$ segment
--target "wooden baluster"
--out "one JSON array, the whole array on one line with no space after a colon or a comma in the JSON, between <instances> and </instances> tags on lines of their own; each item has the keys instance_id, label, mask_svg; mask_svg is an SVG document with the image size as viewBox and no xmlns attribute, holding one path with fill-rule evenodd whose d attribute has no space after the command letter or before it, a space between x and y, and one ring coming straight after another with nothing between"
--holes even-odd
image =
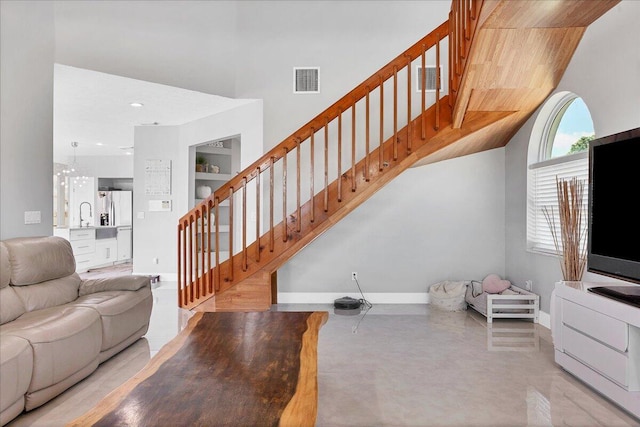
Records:
<instances>
[{"instance_id":1,"label":"wooden baluster","mask_svg":"<svg viewBox=\"0 0 640 427\"><path fill-rule=\"evenodd\" d=\"M463 60L466 56L465 50L464 27L463 5L458 2L457 12L458 10L458 16L457 20L458 22L457 26L458 32L457 38L459 49L459 56L460 60L459 61L458 74L461 75L462 73L462 66Z\"/></svg>"},{"instance_id":2,"label":"wooden baluster","mask_svg":"<svg viewBox=\"0 0 640 427\"><path fill-rule=\"evenodd\" d=\"M216 243L213 240L215 236L216 217L215 214L215 200L212 196L209 200L209 212L210 216L209 221L209 293L213 294L215 291L214 278L214 274L213 276L215 265L214 265L215 253L215 248L212 246ZM212 256L214 259L211 259ZM211 228L213 225L213 229Z\"/></svg>"},{"instance_id":3,"label":"wooden baluster","mask_svg":"<svg viewBox=\"0 0 640 427\"><path fill-rule=\"evenodd\" d=\"M188 258L187 254L188 244L187 234L188 226L188 221L184 221L182 225L183 243L182 249L183 277L183 302L186 306L188 303Z\"/></svg>"},{"instance_id":4,"label":"wooden baluster","mask_svg":"<svg viewBox=\"0 0 640 427\"><path fill-rule=\"evenodd\" d=\"M287 242L288 238L287 221L287 157L288 151L286 147L284 148L283 163L282 188L283 199L283 242Z\"/></svg>"},{"instance_id":5,"label":"wooden baluster","mask_svg":"<svg viewBox=\"0 0 640 427\"><path fill-rule=\"evenodd\" d=\"M301 230L301 172L300 163L301 159L300 146L300 138L296 138L296 197L297 201L296 214L296 230L299 234Z\"/></svg>"},{"instance_id":6,"label":"wooden baluster","mask_svg":"<svg viewBox=\"0 0 640 427\"><path fill-rule=\"evenodd\" d=\"M199 211L200 215L199 225L196 221L196 231L199 227L200 231L199 236L200 241L199 250L200 261L199 266L196 259L196 269L195 269L198 282L198 286L196 290L196 299L199 299L202 293L201 289L203 286L203 281L205 269L204 256L206 247L205 246L205 237L204 217L202 214L202 204ZM201 269L198 267L201 266ZM198 233L196 236L198 237Z\"/></svg>"},{"instance_id":7,"label":"wooden baluster","mask_svg":"<svg viewBox=\"0 0 640 427\"><path fill-rule=\"evenodd\" d=\"M474 20L476 19L476 15L477 11L476 6L477 8L477 0L472 0L471 5L471 19Z\"/></svg>"},{"instance_id":8,"label":"wooden baluster","mask_svg":"<svg viewBox=\"0 0 640 427\"><path fill-rule=\"evenodd\" d=\"M412 61L410 56L408 56L407 61L407 153L411 153L412 149L412 118L411 111L412 113L411 104L411 99L412 85L411 78L412 74L411 69Z\"/></svg>"},{"instance_id":9,"label":"wooden baluster","mask_svg":"<svg viewBox=\"0 0 640 427\"><path fill-rule=\"evenodd\" d=\"M368 85L366 88L366 120L365 124L366 128L365 145L366 156L365 159L365 168L364 177L366 182L370 182L370 95L370 90Z\"/></svg>"},{"instance_id":10,"label":"wooden baluster","mask_svg":"<svg viewBox=\"0 0 640 427\"><path fill-rule=\"evenodd\" d=\"M356 191L356 144L356 102L354 98L352 107L351 130L351 149L351 174L352 180L351 191L354 192Z\"/></svg>"},{"instance_id":11,"label":"wooden baluster","mask_svg":"<svg viewBox=\"0 0 640 427\"><path fill-rule=\"evenodd\" d=\"M234 272L234 265L233 261L234 251L234 219L233 221L234 213L234 189L232 185L229 189L229 246L229 271L228 280L233 282Z\"/></svg>"},{"instance_id":12,"label":"wooden baluster","mask_svg":"<svg viewBox=\"0 0 640 427\"><path fill-rule=\"evenodd\" d=\"M328 203L329 199L328 194L328 158L329 160L328 151L328 141L329 123L327 118L326 121L325 128L324 137L325 135L324 142L324 211L327 212L328 210Z\"/></svg>"},{"instance_id":13,"label":"wooden baluster","mask_svg":"<svg viewBox=\"0 0 640 427\"><path fill-rule=\"evenodd\" d=\"M450 109L454 107L456 88L455 86L454 79L453 51L453 39L452 24L453 26L452 18L452 14L450 11L449 16L449 22L448 59L448 67L449 73L448 72L449 81L449 96L448 101Z\"/></svg>"},{"instance_id":14,"label":"wooden baluster","mask_svg":"<svg viewBox=\"0 0 640 427\"><path fill-rule=\"evenodd\" d=\"M259 165L257 169L256 180L256 262L260 262L260 234L261 210L260 212L261 204L261 192L260 188L261 174L261 170Z\"/></svg>"},{"instance_id":15,"label":"wooden baluster","mask_svg":"<svg viewBox=\"0 0 640 427\"><path fill-rule=\"evenodd\" d=\"M181 275L182 273L181 265L182 261L181 250L183 245L182 238L182 234L181 232L182 228L182 224L180 221L177 230L178 259L177 266L177 278L178 282L177 287L178 293L177 298L178 296L178 306L183 307L184 305L182 295L182 291L183 283Z\"/></svg>"},{"instance_id":16,"label":"wooden baluster","mask_svg":"<svg viewBox=\"0 0 640 427\"><path fill-rule=\"evenodd\" d=\"M470 18L471 14L468 0L464 0L464 14L465 20L464 18L465 40L465 51L467 50L468 42L470 39ZM466 52L465 55L466 57Z\"/></svg>"},{"instance_id":17,"label":"wooden baluster","mask_svg":"<svg viewBox=\"0 0 640 427\"><path fill-rule=\"evenodd\" d=\"M310 222L313 223L315 219L315 195L314 183L315 167L314 169L315 145L314 140L315 134L315 130L312 126L311 130L310 149L310 181L311 211Z\"/></svg>"},{"instance_id":18,"label":"wooden baluster","mask_svg":"<svg viewBox=\"0 0 640 427\"><path fill-rule=\"evenodd\" d=\"M382 76L380 76L380 105L379 142L379 171L382 171L384 167L384 105L384 80Z\"/></svg>"},{"instance_id":19,"label":"wooden baluster","mask_svg":"<svg viewBox=\"0 0 640 427\"><path fill-rule=\"evenodd\" d=\"M466 36L465 38L466 31L465 27L466 17L465 8L466 10L466 1L462 0L460 2L459 10L460 28L460 34L461 54L461 58L466 58Z\"/></svg>"},{"instance_id":20,"label":"wooden baluster","mask_svg":"<svg viewBox=\"0 0 640 427\"><path fill-rule=\"evenodd\" d=\"M220 290L221 282L220 255L220 242L219 235L220 237L219 224L219 204L220 202L218 197L215 197L214 205L215 213L215 254L216 276L216 280L214 286L216 292Z\"/></svg>"},{"instance_id":21,"label":"wooden baluster","mask_svg":"<svg viewBox=\"0 0 640 427\"><path fill-rule=\"evenodd\" d=\"M394 112L394 122L393 127L394 131L393 142L393 160L396 161L398 154L398 137L397 133L398 121L398 103L397 96L398 98L397 72L397 68L398 67L394 66L393 71L394 71L393 76L393 80L394 98L393 102Z\"/></svg>"},{"instance_id":22,"label":"wooden baluster","mask_svg":"<svg viewBox=\"0 0 640 427\"><path fill-rule=\"evenodd\" d=\"M184 222L184 226L183 230L184 236L184 242L185 244L183 249L184 255L184 275L185 297L184 299L186 304L190 303L189 297L190 287L191 261L190 259L191 247L189 223L188 217Z\"/></svg>"},{"instance_id":23,"label":"wooden baluster","mask_svg":"<svg viewBox=\"0 0 640 427\"><path fill-rule=\"evenodd\" d=\"M441 35L437 34L436 49L436 82L435 101L436 105L435 114L435 130L438 130L440 126L440 89L441 81L440 58L440 36Z\"/></svg>"},{"instance_id":24,"label":"wooden baluster","mask_svg":"<svg viewBox=\"0 0 640 427\"><path fill-rule=\"evenodd\" d=\"M206 294L210 294L213 293L212 267L211 262L211 254L212 250L211 245L211 220L212 216L211 213L212 207L212 202L210 198L206 202L207 212L206 243L207 241L206 261L207 259L206 280Z\"/></svg>"},{"instance_id":25,"label":"wooden baluster","mask_svg":"<svg viewBox=\"0 0 640 427\"><path fill-rule=\"evenodd\" d=\"M454 22L454 45L456 52L455 57L456 65L455 63L456 82L459 83L458 77L461 73L460 69L461 55L461 51L460 46L461 44L459 34L460 36L460 32L459 25L460 27L459 10L459 6L457 1L453 3L455 4Z\"/></svg>"},{"instance_id":26,"label":"wooden baluster","mask_svg":"<svg viewBox=\"0 0 640 427\"><path fill-rule=\"evenodd\" d=\"M421 72L420 76L421 92L421 139L424 140L426 139L426 117L425 113L426 107L426 58L425 60L426 52L426 47L423 43L421 51Z\"/></svg>"},{"instance_id":27,"label":"wooden baluster","mask_svg":"<svg viewBox=\"0 0 640 427\"><path fill-rule=\"evenodd\" d=\"M274 158L272 155L270 158L270 209L270 227L269 236L270 252L274 251L275 236L274 235Z\"/></svg>"},{"instance_id":28,"label":"wooden baluster","mask_svg":"<svg viewBox=\"0 0 640 427\"><path fill-rule=\"evenodd\" d=\"M246 190L247 184L247 177L243 177L242 194L242 234L243 256L242 269L245 273L248 268L248 264L247 241L246 237L247 231L247 214L246 216L247 208Z\"/></svg>"},{"instance_id":29,"label":"wooden baluster","mask_svg":"<svg viewBox=\"0 0 640 427\"><path fill-rule=\"evenodd\" d=\"M206 200L200 204L201 220L200 227L201 231L200 236L201 241L200 254L201 259L200 288L201 288L200 292L199 297L203 297L206 295L207 275L206 263L208 248L207 234L206 232L207 228L207 224L205 224L206 213L207 211Z\"/></svg>"},{"instance_id":30,"label":"wooden baluster","mask_svg":"<svg viewBox=\"0 0 640 427\"><path fill-rule=\"evenodd\" d=\"M340 108L338 111L338 151L337 166L338 170L337 187L338 196L337 194L338 203L342 201L342 111Z\"/></svg>"},{"instance_id":31,"label":"wooden baluster","mask_svg":"<svg viewBox=\"0 0 640 427\"><path fill-rule=\"evenodd\" d=\"M193 302L194 295L193 288L194 288L193 273L194 244L193 239L193 217L194 216L190 215L189 220L188 228L189 232L189 288L189 302Z\"/></svg>"}]
</instances>

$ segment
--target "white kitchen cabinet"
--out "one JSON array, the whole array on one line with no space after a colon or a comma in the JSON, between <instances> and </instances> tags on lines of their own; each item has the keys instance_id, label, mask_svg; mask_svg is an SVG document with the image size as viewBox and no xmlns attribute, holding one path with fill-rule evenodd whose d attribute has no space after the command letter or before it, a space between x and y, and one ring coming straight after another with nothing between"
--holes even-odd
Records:
<instances>
[{"instance_id":1,"label":"white kitchen cabinet","mask_svg":"<svg viewBox=\"0 0 640 427\"><path fill-rule=\"evenodd\" d=\"M117 261L118 257L118 243L116 238L110 238L108 239L100 239L96 240L95 247L93 262L93 266L101 266L108 265L112 264Z\"/></svg>"},{"instance_id":2,"label":"white kitchen cabinet","mask_svg":"<svg viewBox=\"0 0 640 427\"><path fill-rule=\"evenodd\" d=\"M118 227L117 238L117 243L118 261L123 261L128 260L132 258L132 227Z\"/></svg>"},{"instance_id":3,"label":"white kitchen cabinet","mask_svg":"<svg viewBox=\"0 0 640 427\"><path fill-rule=\"evenodd\" d=\"M126 227L112 227L55 228L54 235L65 238L70 242L76 262L76 272L80 273L85 272L91 268L101 267L111 265L120 260L127 260L131 258L131 226ZM121 228L126 230L120 233Z\"/></svg>"},{"instance_id":4,"label":"white kitchen cabinet","mask_svg":"<svg viewBox=\"0 0 640 427\"><path fill-rule=\"evenodd\" d=\"M95 228L54 228L54 235L65 238L70 242L76 262L76 272L84 272L94 265L94 261L96 242L96 232Z\"/></svg>"}]
</instances>

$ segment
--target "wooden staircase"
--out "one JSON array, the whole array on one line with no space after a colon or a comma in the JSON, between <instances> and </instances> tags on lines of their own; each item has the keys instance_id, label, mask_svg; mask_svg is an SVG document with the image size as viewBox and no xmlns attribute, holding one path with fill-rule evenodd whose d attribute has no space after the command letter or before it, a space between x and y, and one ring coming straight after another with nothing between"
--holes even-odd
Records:
<instances>
[{"instance_id":1,"label":"wooden staircase","mask_svg":"<svg viewBox=\"0 0 640 427\"><path fill-rule=\"evenodd\" d=\"M497 0L453 0L449 19L267 153L180 219L178 227L178 306L199 311L267 310L274 301L272 282L274 272L303 248L407 168L504 146L557 85L587 26L620 1L548 0L544 2ZM417 66L425 70L426 58L435 58L436 86L434 93L426 92L426 73L421 73L421 90L417 92L412 72ZM225 260L220 250L220 204L229 205L229 255ZM441 47L448 38L448 94L442 96ZM248 215L257 218L255 229L247 227Z\"/></svg>"}]
</instances>

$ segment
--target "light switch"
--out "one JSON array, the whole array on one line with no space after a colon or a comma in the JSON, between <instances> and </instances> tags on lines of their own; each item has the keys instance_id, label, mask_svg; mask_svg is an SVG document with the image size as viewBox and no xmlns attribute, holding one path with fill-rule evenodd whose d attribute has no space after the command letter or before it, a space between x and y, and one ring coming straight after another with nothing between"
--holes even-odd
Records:
<instances>
[{"instance_id":1,"label":"light switch","mask_svg":"<svg viewBox=\"0 0 640 427\"><path fill-rule=\"evenodd\" d=\"M24 223L27 224L37 224L41 223L41 211L25 211L24 216Z\"/></svg>"},{"instance_id":2,"label":"light switch","mask_svg":"<svg viewBox=\"0 0 640 427\"><path fill-rule=\"evenodd\" d=\"M139 211L141 212L137 212L137 219L144 219L145 217L145 212L143 211Z\"/></svg>"}]
</instances>

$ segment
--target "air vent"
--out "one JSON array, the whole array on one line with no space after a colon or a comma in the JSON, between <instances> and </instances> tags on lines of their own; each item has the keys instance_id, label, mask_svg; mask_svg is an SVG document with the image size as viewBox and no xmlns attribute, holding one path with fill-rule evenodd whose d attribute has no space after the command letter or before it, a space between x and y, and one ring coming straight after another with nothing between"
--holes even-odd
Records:
<instances>
[{"instance_id":1,"label":"air vent","mask_svg":"<svg viewBox=\"0 0 640 427\"><path fill-rule=\"evenodd\" d=\"M293 72L293 90L295 94L306 93L320 93L320 79L319 77L320 71L319 67L294 67Z\"/></svg>"},{"instance_id":2,"label":"air vent","mask_svg":"<svg viewBox=\"0 0 640 427\"><path fill-rule=\"evenodd\" d=\"M437 75L435 66L426 66L426 86L425 91L436 91L436 83ZM422 74L423 68L417 65L416 70L417 70L416 75L417 82L416 86L418 91L422 91ZM442 83L442 67L440 74ZM442 91L442 85L440 89Z\"/></svg>"}]
</instances>

